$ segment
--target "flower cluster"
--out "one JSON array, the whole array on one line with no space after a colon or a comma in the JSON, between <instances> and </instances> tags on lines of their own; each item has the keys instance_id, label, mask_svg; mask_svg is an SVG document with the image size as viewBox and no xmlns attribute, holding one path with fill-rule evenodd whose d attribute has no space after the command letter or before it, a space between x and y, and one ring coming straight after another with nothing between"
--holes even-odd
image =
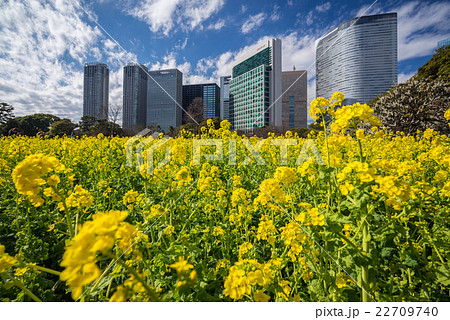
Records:
<instances>
[{"instance_id":1,"label":"flower cluster","mask_svg":"<svg viewBox=\"0 0 450 320\"><path fill-rule=\"evenodd\" d=\"M319 97L313 100L310 105L309 112L310 116L315 120L322 120L324 121L327 114L333 115L336 108L341 105L344 99L344 95L340 92L335 92L332 96L330 100L326 99L322 97Z\"/></svg>"},{"instance_id":2,"label":"flower cluster","mask_svg":"<svg viewBox=\"0 0 450 320\"><path fill-rule=\"evenodd\" d=\"M274 177L275 179L287 186L297 181L296 175L294 170L292 168L286 167L279 167L275 170Z\"/></svg>"},{"instance_id":3,"label":"flower cluster","mask_svg":"<svg viewBox=\"0 0 450 320\"><path fill-rule=\"evenodd\" d=\"M178 277L178 281L176 287L179 288L187 285L191 285L195 284L197 277L197 273L195 270L189 271L195 267L182 257L180 256L178 261L170 265L170 267L176 270Z\"/></svg>"},{"instance_id":4,"label":"flower cluster","mask_svg":"<svg viewBox=\"0 0 450 320\"><path fill-rule=\"evenodd\" d=\"M331 129L336 132L340 131L340 130L349 126L353 128L357 128L362 121L367 121L373 126L380 126L381 124L380 120L373 114L374 110L366 104L354 103L356 104L344 106L336 110L335 115L336 121L335 119L334 127Z\"/></svg>"},{"instance_id":5,"label":"flower cluster","mask_svg":"<svg viewBox=\"0 0 450 320\"><path fill-rule=\"evenodd\" d=\"M130 191L126 192L123 198L123 203L129 210L133 210L134 206L134 204L136 201L139 194L138 192L133 190L128 190Z\"/></svg>"},{"instance_id":6,"label":"flower cluster","mask_svg":"<svg viewBox=\"0 0 450 320\"><path fill-rule=\"evenodd\" d=\"M118 239L118 246L125 252L129 247L136 233L136 228L128 223L124 221L128 214L126 211L110 211L105 213L101 212L94 214L91 221L87 221L81 228L65 252L61 264L65 269L61 274L61 280L68 281L68 285L72 288L72 295L73 299L78 299L82 293L83 287L89 284L95 280L100 276L101 272L96 263L99 253L105 256L111 255L111 251Z\"/></svg>"},{"instance_id":7,"label":"flower cluster","mask_svg":"<svg viewBox=\"0 0 450 320\"><path fill-rule=\"evenodd\" d=\"M251 295L252 290L252 286L257 284L261 286L270 281L270 279L267 279L263 273L261 264L256 261L257 260L243 260L239 261L233 266L229 270L229 274L225 281L224 286L225 288L224 293L232 299L237 300L241 299L245 294Z\"/></svg>"},{"instance_id":8,"label":"flower cluster","mask_svg":"<svg viewBox=\"0 0 450 320\"><path fill-rule=\"evenodd\" d=\"M445 119L449 121L450 121L450 109L448 109L444 114Z\"/></svg>"},{"instance_id":9,"label":"flower cluster","mask_svg":"<svg viewBox=\"0 0 450 320\"><path fill-rule=\"evenodd\" d=\"M387 176L383 177L378 177L376 180L377 185L373 187L373 191L379 193L385 194L387 196L386 205L392 206L396 209L400 209L401 204L409 199L412 195L412 190L410 185L406 182L394 176Z\"/></svg>"},{"instance_id":10,"label":"flower cluster","mask_svg":"<svg viewBox=\"0 0 450 320\"><path fill-rule=\"evenodd\" d=\"M0 245L0 273L6 272L7 271L15 264L16 260L7 253L5 253L5 247L2 245Z\"/></svg>"},{"instance_id":11,"label":"flower cluster","mask_svg":"<svg viewBox=\"0 0 450 320\"><path fill-rule=\"evenodd\" d=\"M274 235L278 233L277 230L274 225L272 220L267 216L263 215L260 220L260 222L258 226L257 235L257 239L260 240L266 240L272 245L274 244L276 239L275 239Z\"/></svg>"},{"instance_id":12,"label":"flower cluster","mask_svg":"<svg viewBox=\"0 0 450 320\"><path fill-rule=\"evenodd\" d=\"M339 187L343 195L346 195L353 190L356 184L368 183L374 181L376 177L377 169L370 167L368 163L363 163L359 161L354 161L349 163L337 174L337 178L339 182L345 182Z\"/></svg>"},{"instance_id":13,"label":"flower cluster","mask_svg":"<svg viewBox=\"0 0 450 320\"><path fill-rule=\"evenodd\" d=\"M16 166L12 173L12 177L18 193L27 196L30 201L34 206L39 207L44 203L44 199L39 195L40 187L46 183L51 186L56 186L60 181L58 176L54 175L45 180L45 176L52 171L57 172L63 171L65 168L58 159L52 156L48 156L43 154L35 154L27 157Z\"/></svg>"},{"instance_id":14,"label":"flower cluster","mask_svg":"<svg viewBox=\"0 0 450 320\"><path fill-rule=\"evenodd\" d=\"M263 180L260 186L260 192L258 196L254 201L254 205L256 206L259 204L263 206L267 205L270 202L274 202L279 204L286 203L287 199L286 195L282 188L281 189L280 181L276 179L271 178L269 179Z\"/></svg>"},{"instance_id":15,"label":"flower cluster","mask_svg":"<svg viewBox=\"0 0 450 320\"><path fill-rule=\"evenodd\" d=\"M66 200L66 203L67 207L86 209L92 206L94 202L94 198L93 197L88 190L86 190L80 185L76 185L73 192L69 193L69 195ZM59 206L60 210L64 210L64 208L61 203Z\"/></svg>"},{"instance_id":16,"label":"flower cluster","mask_svg":"<svg viewBox=\"0 0 450 320\"><path fill-rule=\"evenodd\" d=\"M298 257L303 250L302 244L306 241L306 235L302 231L298 223L294 222L289 222L286 226L281 228L282 232L281 233L281 237L284 241L286 246L289 248L288 255L292 261L297 261Z\"/></svg>"}]
</instances>

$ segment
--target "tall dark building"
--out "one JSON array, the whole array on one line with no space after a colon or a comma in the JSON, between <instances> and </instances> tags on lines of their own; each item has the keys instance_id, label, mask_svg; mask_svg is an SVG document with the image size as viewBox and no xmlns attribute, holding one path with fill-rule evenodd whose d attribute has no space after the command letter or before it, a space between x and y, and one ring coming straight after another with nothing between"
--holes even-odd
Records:
<instances>
[{"instance_id":1,"label":"tall dark building","mask_svg":"<svg viewBox=\"0 0 450 320\"><path fill-rule=\"evenodd\" d=\"M134 63L130 63L125 66L123 70L123 127L125 130L133 132L138 131L146 127L147 115L147 101L148 79L148 70L145 66Z\"/></svg>"},{"instance_id":2,"label":"tall dark building","mask_svg":"<svg viewBox=\"0 0 450 320\"><path fill-rule=\"evenodd\" d=\"M286 71L282 72L282 88L283 92L282 101L282 126L289 129L296 128L307 128L307 70L298 70L296 71Z\"/></svg>"},{"instance_id":3,"label":"tall dark building","mask_svg":"<svg viewBox=\"0 0 450 320\"><path fill-rule=\"evenodd\" d=\"M182 125L182 73L177 69L166 69L168 70L150 71L149 70L147 100L147 118L146 125L160 126L165 132L171 127L175 128Z\"/></svg>"},{"instance_id":4,"label":"tall dark building","mask_svg":"<svg viewBox=\"0 0 450 320\"><path fill-rule=\"evenodd\" d=\"M109 69L107 65L102 63L86 63L84 67L84 73L83 112L83 116L91 116L97 119L108 119L109 89Z\"/></svg>"},{"instance_id":5,"label":"tall dark building","mask_svg":"<svg viewBox=\"0 0 450 320\"><path fill-rule=\"evenodd\" d=\"M228 120L231 124L230 95L230 84L231 76L223 76L221 77L220 78L220 118L223 120Z\"/></svg>"},{"instance_id":6,"label":"tall dark building","mask_svg":"<svg viewBox=\"0 0 450 320\"><path fill-rule=\"evenodd\" d=\"M211 118L216 117L220 117L220 89L218 85L214 83L210 83L207 84L183 85L183 109L187 111L192 108L192 103L201 102L203 106L203 110L202 115L203 119ZM186 119L186 116L183 117Z\"/></svg>"}]
</instances>

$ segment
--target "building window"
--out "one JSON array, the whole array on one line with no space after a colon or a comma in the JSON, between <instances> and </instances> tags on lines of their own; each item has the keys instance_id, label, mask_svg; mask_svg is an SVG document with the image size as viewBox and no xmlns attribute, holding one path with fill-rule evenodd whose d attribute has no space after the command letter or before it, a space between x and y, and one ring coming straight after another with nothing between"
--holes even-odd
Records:
<instances>
[{"instance_id":1,"label":"building window","mask_svg":"<svg viewBox=\"0 0 450 320\"><path fill-rule=\"evenodd\" d=\"M295 105L294 96L289 96L289 128L291 129L295 127L294 117L294 113Z\"/></svg>"}]
</instances>

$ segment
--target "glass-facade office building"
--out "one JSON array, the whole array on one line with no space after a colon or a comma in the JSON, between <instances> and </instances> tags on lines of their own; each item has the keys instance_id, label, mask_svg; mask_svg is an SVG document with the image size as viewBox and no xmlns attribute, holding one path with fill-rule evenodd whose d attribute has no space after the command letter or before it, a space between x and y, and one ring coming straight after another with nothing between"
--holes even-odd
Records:
<instances>
[{"instance_id":1,"label":"glass-facade office building","mask_svg":"<svg viewBox=\"0 0 450 320\"><path fill-rule=\"evenodd\" d=\"M230 108L230 84L231 76L223 76L221 77L220 78L220 119L224 120L228 120L232 125L234 121L233 112Z\"/></svg>"},{"instance_id":2,"label":"glass-facade office building","mask_svg":"<svg viewBox=\"0 0 450 320\"><path fill-rule=\"evenodd\" d=\"M210 83L207 84L183 85L183 109L187 111L193 100L197 98L201 98L203 105L203 117L204 119L216 117L220 117L220 89L218 85L214 83Z\"/></svg>"},{"instance_id":3,"label":"glass-facade office building","mask_svg":"<svg viewBox=\"0 0 450 320\"><path fill-rule=\"evenodd\" d=\"M177 69L166 69L168 70L149 71L148 83L147 114L147 126L151 125L155 126L159 125L165 132L171 127L175 128L182 124L182 73Z\"/></svg>"},{"instance_id":4,"label":"glass-facade office building","mask_svg":"<svg viewBox=\"0 0 450 320\"><path fill-rule=\"evenodd\" d=\"M83 116L91 116L97 119L108 119L109 91L109 69L107 65L102 63L85 63L84 68L83 102Z\"/></svg>"},{"instance_id":5,"label":"glass-facade office building","mask_svg":"<svg viewBox=\"0 0 450 320\"><path fill-rule=\"evenodd\" d=\"M398 58L397 39L397 12L359 17L346 21L325 35L316 42L316 96L330 98L334 92L339 91L343 93L345 97L344 103L349 104L357 102L367 103L397 84L398 78L397 62Z\"/></svg>"},{"instance_id":6,"label":"glass-facade office building","mask_svg":"<svg viewBox=\"0 0 450 320\"><path fill-rule=\"evenodd\" d=\"M230 84L230 107L233 111L233 125L234 129L247 130L267 125L278 126L282 126L282 112L281 102L282 86L281 59L281 40L277 39L273 39L262 44L236 61L232 65L232 74Z\"/></svg>"},{"instance_id":7,"label":"glass-facade office building","mask_svg":"<svg viewBox=\"0 0 450 320\"><path fill-rule=\"evenodd\" d=\"M148 79L148 70L145 66L134 63L129 63L123 69L123 128L129 132L139 131L146 127L147 115L147 101Z\"/></svg>"},{"instance_id":8,"label":"glass-facade office building","mask_svg":"<svg viewBox=\"0 0 450 320\"><path fill-rule=\"evenodd\" d=\"M450 45L450 37L449 39L443 40L438 42L438 48L443 48L449 45Z\"/></svg>"}]
</instances>

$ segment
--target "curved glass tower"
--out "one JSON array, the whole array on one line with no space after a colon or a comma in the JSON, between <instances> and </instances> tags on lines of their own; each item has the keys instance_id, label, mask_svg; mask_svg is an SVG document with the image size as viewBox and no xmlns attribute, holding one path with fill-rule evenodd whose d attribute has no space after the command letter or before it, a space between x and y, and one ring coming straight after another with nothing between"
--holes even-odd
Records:
<instances>
[{"instance_id":1,"label":"curved glass tower","mask_svg":"<svg viewBox=\"0 0 450 320\"><path fill-rule=\"evenodd\" d=\"M397 84L398 75L397 66L397 13L389 13L355 18L344 22L318 40L316 44L316 96L330 98L334 92L339 91L345 95L345 104L351 104L357 102L366 103L389 90L393 86Z\"/></svg>"}]
</instances>

